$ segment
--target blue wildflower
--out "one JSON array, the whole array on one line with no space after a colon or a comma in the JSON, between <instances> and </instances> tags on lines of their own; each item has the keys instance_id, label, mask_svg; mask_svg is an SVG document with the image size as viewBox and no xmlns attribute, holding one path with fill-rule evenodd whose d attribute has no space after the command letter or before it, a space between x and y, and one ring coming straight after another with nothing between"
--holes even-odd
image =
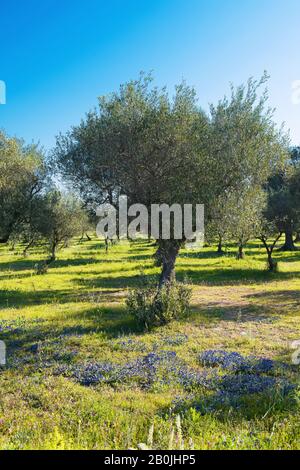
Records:
<instances>
[{"instance_id":1,"label":"blue wildflower","mask_svg":"<svg viewBox=\"0 0 300 470\"><path fill-rule=\"evenodd\" d=\"M258 358L254 356L245 357L240 354L236 352L229 352L221 350L210 350L202 353L199 358L200 362L203 366L210 367L220 367L225 370L238 372L261 373L268 373L274 369L274 361L268 359L262 358Z\"/></svg>"}]
</instances>

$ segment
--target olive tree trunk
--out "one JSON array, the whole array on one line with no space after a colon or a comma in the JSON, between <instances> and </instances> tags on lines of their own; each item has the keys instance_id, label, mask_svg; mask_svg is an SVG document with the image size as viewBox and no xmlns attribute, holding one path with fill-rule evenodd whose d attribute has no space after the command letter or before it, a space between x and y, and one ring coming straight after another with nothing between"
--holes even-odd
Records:
<instances>
[{"instance_id":1,"label":"olive tree trunk","mask_svg":"<svg viewBox=\"0 0 300 470\"><path fill-rule=\"evenodd\" d=\"M166 285L175 281L176 277L175 268L176 262L180 249L180 243L177 241L160 241L158 250L156 256L158 263L162 268L162 269L159 281L159 289L162 289Z\"/></svg>"},{"instance_id":2,"label":"olive tree trunk","mask_svg":"<svg viewBox=\"0 0 300 470\"><path fill-rule=\"evenodd\" d=\"M223 240L221 234L219 237L219 241L218 246L217 253L220 255L224 254L223 247Z\"/></svg>"},{"instance_id":3,"label":"olive tree trunk","mask_svg":"<svg viewBox=\"0 0 300 470\"><path fill-rule=\"evenodd\" d=\"M260 238L267 252L267 264L269 272L273 273L277 271L277 267L278 263L274 260L272 255L276 245L280 239L282 235L282 233L280 233L276 238L273 243L269 245L266 237L263 236Z\"/></svg>"},{"instance_id":4,"label":"olive tree trunk","mask_svg":"<svg viewBox=\"0 0 300 470\"><path fill-rule=\"evenodd\" d=\"M271 272L275 272L277 268L277 263L272 257L272 253L270 252L268 252L268 270Z\"/></svg>"},{"instance_id":5,"label":"olive tree trunk","mask_svg":"<svg viewBox=\"0 0 300 470\"><path fill-rule=\"evenodd\" d=\"M238 247L237 258L239 260L243 260L245 257L244 251L244 247L241 243Z\"/></svg>"},{"instance_id":6,"label":"olive tree trunk","mask_svg":"<svg viewBox=\"0 0 300 470\"><path fill-rule=\"evenodd\" d=\"M58 243L54 242L51 245L51 252L50 257L46 262L47 265L49 265L53 263L55 260L56 262L56 254Z\"/></svg>"},{"instance_id":7,"label":"olive tree trunk","mask_svg":"<svg viewBox=\"0 0 300 470\"><path fill-rule=\"evenodd\" d=\"M292 230L290 229L285 232L285 244L280 249L280 251L296 251L297 249L294 243L293 234Z\"/></svg>"},{"instance_id":8,"label":"olive tree trunk","mask_svg":"<svg viewBox=\"0 0 300 470\"><path fill-rule=\"evenodd\" d=\"M28 251L33 245L35 240L33 239L35 238L31 239L27 246L25 248L23 252L23 256L26 257L28 253Z\"/></svg>"}]
</instances>

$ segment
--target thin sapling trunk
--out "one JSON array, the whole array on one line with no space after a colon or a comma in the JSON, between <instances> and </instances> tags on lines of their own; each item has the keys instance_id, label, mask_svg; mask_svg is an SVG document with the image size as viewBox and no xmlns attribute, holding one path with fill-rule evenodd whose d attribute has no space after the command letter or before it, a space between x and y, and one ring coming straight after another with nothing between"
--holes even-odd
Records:
<instances>
[{"instance_id":1,"label":"thin sapling trunk","mask_svg":"<svg viewBox=\"0 0 300 470\"><path fill-rule=\"evenodd\" d=\"M267 252L267 264L269 272L273 273L277 271L278 263L273 258L273 252L276 246L282 235L282 233L281 232L271 245L268 244L267 238L263 236L260 238Z\"/></svg>"}]
</instances>

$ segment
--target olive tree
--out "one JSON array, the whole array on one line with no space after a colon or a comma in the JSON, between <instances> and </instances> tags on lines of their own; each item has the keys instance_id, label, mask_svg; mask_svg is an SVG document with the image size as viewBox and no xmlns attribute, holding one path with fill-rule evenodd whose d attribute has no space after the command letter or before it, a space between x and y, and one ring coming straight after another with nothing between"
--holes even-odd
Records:
<instances>
[{"instance_id":1,"label":"olive tree","mask_svg":"<svg viewBox=\"0 0 300 470\"><path fill-rule=\"evenodd\" d=\"M57 252L59 248L64 246L72 237L82 234L82 222L86 217L86 213L82 208L82 204L75 198L71 195L62 195L59 191L53 190L48 193L39 199L36 205L36 211L33 215L32 222L32 230L37 233L47 241L50 253L50 257L47 261L48 265L55 261Z\"/></svg>"},{"instance_id":2,"label":"olive tree","mask_svg":"<svg viewBox=\"0 0 300 470\"><path fill-rule=\"evenodd\" d=\"M177 87L174 98L170 99L166 90L160 90L151 86L151 80L146 77L135 82L131 82L121 87L120 92L100 99L98 111L89 114L79 127L73 129L67 136L59 138L55 154L57 163L64 176L72 181L87 202L91 197L100 202L105 201L113 203L119 194L127 195L129 204L140 203L147 207L150 213L152 204L193 204L206 202L217 187L213 184L212 167L208 150L209 122L208 118L197 106L194 90L183 84ZM157 239L162 268L160 286L173 279L176 258L185 239L177 240L171 235L171 240Z\"/></svg>"},{"instance_id":3,"label":"olive tree","mask_svg":"<svg viewBox=\"0 0 300 470\"><path fill-rule=\"evenodd\" d=\"M292 147L290 151L291 157L292 166L293 166L295 170L299 169L300 167L300 148L299 146L297 147ZM295 236L294 244L295 243L299 243L300 241L300 223L298 228L297 226L296 238Z\"/></svg>"},{"instance_id":4,"label":"olive tree","mask_svg":"<svg viewBox=\"0 0 300 470\"><path fill-rule=\"evenodd\" d=\"M263 217L257 232L259 240L263 243L264 248L266 249L267 255L267 266L269 271L273 273L277 271L278 263L274 260L273 255L274 250L277 244L282 236L282 232L278 232L278 229L275 223L271 221L269 221Z\"/></svg>"},{"instance_id":5,"label":"olive tree","mask_svg":"<svg viewBox=\"0 0 300 470\"><path fill-rule=\"evenodd\" d=\"M231 221L233 209L231 193L226 191L216 198L211 206L210 215L210 220L206 227L206 239L210 242L217 240L217 252L220 256L224 254L224 250L223 250L225 242L231 238Z\"/></svg>"},{"instance_id":6,"label":"olive tree","mask_svg":"<svg viewBox=\"0 0 300 470\"><path fill-rule=\"evenodd\" d=\"M300 164L300 147L293 147L290 152L291 154L291 159L292 163L295 168L299 168Z\"/></svg>"},{"instance_id":7,"label":"olive tree","mask_svg":"<svg viewBox=\"0 0 300 470\"><path fill-rule=\"evenodd\" d=\"M216 204L212 209L212 221L208 226L208 232L209 236L216 236L218 239L218 253L223 254L222 246L224 241L229 240L236 242L238 248L237 255L237 259L244 259L244 249L249 240L257 236L257 228L261 220L263 211L266 204L266 197L264 192L261 187L247 187L246 186L239 191L227 191L222 196L217 199Z\"/></svg>"},{"instance_id":8,"label":"olive tree","mask_svg":"<svg viewBox=\"0 0 300 470\"><path fill-rule=\"evenodd\" d=\"M43 187L45 182L46 170L42 153L35 145L25 146L22 141L9 137L0 130L0 243L7 243L13 233L18 232L28 216L33 199L39 194Z\"/></svg>"},{"instance_id":9,"label":"olive tree","mask_svg":"<svg viewBox=\"0 0 300 470\"><path fill-rule=\"evenodd\" d=\"M271 178L267 187L268 193L268 204L267 219L272 221L276 224L278 231L285 234L285 242L280 251L296 251L296 247L294 243L294 233L298 231L300 227L300 168L294 167L288 167L282 172L278 173Z\"/></svg>"},{"instance_id":10,"label":"olive tree","mask_svg":"<svg viewBox=\"0 0 300 470\"><path fill-rule=\"evenodd\" d=\"M244 249L249 240L256 237L257 233L257 228L260 224L266 204L266 197L264 191L259 187L250 187L242 191L234 194L231 201L233 208L230 220L230 228L231 238L236 241L238 247L237 256L238 260L244 259L245 256Z\"/></svg>"},{"instance_id":11,"label":"olive tree","mask_svg":"<svg viewBox=\"0 0 300 470\"><path fill-rule=\"evenodd\" d=\"M72 182L74 188L78 189L86 202L105 201L114 202L119 194L126 195L130 204L139 203L149 208L154 204L206 204L207 221L211 219L211 204L225 191L240 191L241 186L256 185L265 181L284 155L286 139L273 123L272 114L266 107L267 94L259 98L259 89L266 79L259 81L250 80L247 85L232 90L231 98L220 101L217 106L212 106L208 116L198 106L195 90L183 84L177 86L174 97L170 98L167 90L153 87L149 77L142 77L138 80L121 86L120 91L99 99L99 107L88 115L80 124L65 135L58 138L54 159L63 177ZM176 260L185 238L164 240L159 234L157 238L159 260L162 268L160 288L174 278Z\"/></svg>"}]
</instances>

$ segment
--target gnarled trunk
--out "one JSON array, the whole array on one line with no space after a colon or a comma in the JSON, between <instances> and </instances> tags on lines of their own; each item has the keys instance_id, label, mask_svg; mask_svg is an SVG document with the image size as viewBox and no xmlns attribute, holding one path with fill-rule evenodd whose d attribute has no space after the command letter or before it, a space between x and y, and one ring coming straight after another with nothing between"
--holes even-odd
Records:
<instances>
[{"instance_id":1,"label":"gnarled trunk","mask_svg":"<svg viewBox=\"0 0 300 470\"><path fill-rule=\"evenodd\" d=\"M55 260L56 262L56 256L57 244L55 243L54 242L51 246L51 254L50 258L46 261L46 264L49 265L53 263Z\"/></svg>"},{"instance_id":2,"label":"gnarled trunk","mask_svg":"<svg viewBox=\"0 0 300 470\"><path fill-rule=\"evenodd\" d=\"M268 258L267 265L268 263L268 268L269 272L276 272L278 264L277 261L273 260L272 256L276 245L280 239L282 235L280 232L274 241L271 245L268 244L267 239L265 236L261 236L261 241L262 241L267 252Z\"/></svg>"},{"instance_id":3,"label":"gnarled trunk","mask_svg":"<svg viewBox=\"0 0 300 470\"><path fill-rule=\"evenodd\" d=\"M243 260L245 258L244 249L243 245L239 245L238 248L237 259L239 260Z\"/></svg>"},{"instance_id":4,"label":"gnarled trunk","mask_svg":"<svg viewBox=\"0 0 300 470\"><path fill-rule=\"evenodd\" d=\"M269 252L268 255L268 270L271 272L275 272L277 268L277 262L273 260L272 255L273 254Z\"/></svg>"},{"instance_id":5,"label":"gnarled trunk","mask_svg":"<svg viewBox=\"0 0 300 470\"><path fill-rule=\"evenodd\" d=\"M223 247L223 241L221 236L219 236L219 241L218 246L217 253L220 255L224 254Z\"/></svg>"},{"instance_id":6,"label":"gnarled trunk","mask_svg":"<svg viewBox=\"0 0 300 470\"><path fill-rule=\"evenodd\" d=\"M290 229L285 232L285 244L280 249L280 251L296 251L297 249L294 244L293 233Z\"/></svg>"},{"instance_id":7,"label":"gnarled trunk","mask_svg":"<svg viewBox=\"0 0 300 470\"><path fill-rule=\"evenodd\" d=\"M26 257L29 249L31 248L34 243L34 238L32 239L31 240L25 248L23 252L23 256Z\"/></svg>"},{"instance_id":8,"label":"gnarled trunk","mask_svg":"<svg viewBox=\"0 0 300 470\"><path fill-rule=\"evenodd\" d=\"M162 266L162 270L159 282L159 289L171 282L175 281L176 277L175 270L176 261L180 250L180 243L177 241L161 241L159 244L159 248L157 254L157 258L159 258L160 264Z\"/></svg>"}]
</instances>

